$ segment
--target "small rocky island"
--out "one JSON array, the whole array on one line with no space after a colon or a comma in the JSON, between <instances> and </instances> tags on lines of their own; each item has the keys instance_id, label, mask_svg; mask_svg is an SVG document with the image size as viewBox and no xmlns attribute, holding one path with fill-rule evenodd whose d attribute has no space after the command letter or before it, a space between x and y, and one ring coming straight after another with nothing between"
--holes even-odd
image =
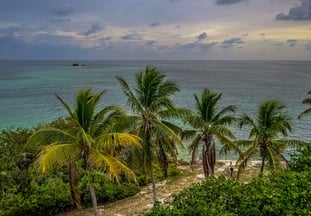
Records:
<instances>
[{"instance_id":1,"label":"small rocky island","mask_svg":"<svg viewBox=\"0 0 311 216\"><path fill-rule=\"evenodd\" d=\"M85 66L85 64L83 64L74 63L71 65L75 67L78 66Z\"/></svg>"}]
</instances>

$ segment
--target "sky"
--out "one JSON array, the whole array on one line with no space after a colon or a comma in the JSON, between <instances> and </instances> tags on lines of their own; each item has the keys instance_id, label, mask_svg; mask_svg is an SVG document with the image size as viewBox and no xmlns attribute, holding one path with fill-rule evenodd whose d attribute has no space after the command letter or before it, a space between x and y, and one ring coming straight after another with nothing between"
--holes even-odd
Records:
<instances>
[{"instance_id":1,"label":"sky","mask_svg":"<svg viewBox=\"0 0 311 216\"><path fill-rule=\"evenodd\" d=\"M182 60L186 59L195 60L268 60L311 60L311 0L93 0L89 1L85 0L0 0L0 59L40 59L70 60L75 59L132 60Z\"/></svg>"}]
</instances>

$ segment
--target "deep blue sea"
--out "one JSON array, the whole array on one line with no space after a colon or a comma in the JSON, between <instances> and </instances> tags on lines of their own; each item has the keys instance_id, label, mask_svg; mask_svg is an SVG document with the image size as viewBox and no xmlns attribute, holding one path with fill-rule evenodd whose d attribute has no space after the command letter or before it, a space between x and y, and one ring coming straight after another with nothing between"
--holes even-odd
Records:
<instances>
[{"instance_id":1,"label":"deep blue sea","mask_svg":"<svg viewBox=\"0 0 311 216\"><path fill-rule=\"evenodd\" d=\"M126 105L127 101L115 76L122 76L130 85L134 85L134 74L144 69L146 65L154 65L166 74L168 78L177 82L182 90L172 98L178 106L190 108L194 108L194 93L200 94L205 87L223 94L221 105L235 104L238 108L238 113L246 112L251 115L256 112L258 104L266 99L278 99L287 106L287 111L293 119L293 132L291 137L306 140L311 140L311 115L297 121L297 117L306 107L300 102L307 96L307 92L311 89L311 61L74 61L15 61L0 60L0 129L23 127L31 127L38 124L48 122L66 114L65 110L55 96L55 92L72 105L77 91L82 88L91 88L96 92L106 88L107 92L102 101L103 105L117 104L130 112L130 107ZM238 138L246 136L245 132L235 129ZM85 66L73 67L73 63L85 64Z\"/></svg>"}]
</instances>

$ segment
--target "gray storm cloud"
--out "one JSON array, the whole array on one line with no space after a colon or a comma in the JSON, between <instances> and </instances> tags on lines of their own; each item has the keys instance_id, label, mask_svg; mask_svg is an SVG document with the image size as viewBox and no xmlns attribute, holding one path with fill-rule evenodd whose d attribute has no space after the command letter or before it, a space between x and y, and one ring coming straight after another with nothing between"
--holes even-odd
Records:
<instances>
[{"instance_id":1,"label":"gray storm cloud","mask_svg":"<svg viewBox=\"0 0 311 216\"><path fill-rule=\"evenodd\" d=\"M50 13L56 16L67 16L73 13L74 11L74 9L72 8L54 8L50 10Z\"/></svg>"},{"instance_id":2,"label":"gray storm cloud","mask_svg":"<svg viewBox=\"0 0 311 216\"><path fill-rule=\"evenodd\" d=\"M225 5L237 3L244 1L245 0L216 0L216 4L219 5Z\"/></svg>"},{"instance_id":3,"label":"gray storm cloud","mask_svg":"<svg viewBox=\"0 0 311 216\"><path fill-rule=\"evenodd\" d=\"M100 31L104 28L101 24L97 22L98 23L93 23L90 28L91 29L89 29L86 31L82 33L82 35L87 36L93 35L94 34Z\"/></svg>"},{"instance_id":4,"label":"gray storm cloud","mask_svg":"<svg viewBox=\"0 0 311 216\"><path fill-rule=\"evenodd\" d=\"M297 44L298 40L294 39L289 39L286 41L289 46L289 47L293 47Z\"/></svg>"},{"instance_id":5,"label":"gray storm cloud","mask_svg":"<svg viewBox=\"0 0 311 216\"><path fill-rule=\"evenodd\" d=\"M221 44L220 46L224 48L227 48L232 47L239 44L244 44L245 42L240 38L229 38L231 39L224 40Z\"/></svg>"},{"instance_id":6,"label":"gray storm cloud","mask_svg":"<svg viewBox=\"0 0 311 216\"><path fill-rule=\"evenodd\" d=\"M199 40L203 40L203 39L207 38L207 34L204 32L202 33L197 37Z\"/></svg>"},{"instance_id":7,"label":"gray storm cloud","mask_svg":"<svg viewBox=\"0 0 311 216\"><path fill-rule=\"evenodd\" d=\"M131 33L133 34L128 34L121 37L121 39L126 40L142 40L142 36L136 33Z\"/></svg>"},{"instance_id":8,"label":"gray storm cloud","mask_svg":"<svg viewBox=\"0 0 311 216\"><path fill-rule=\"evenodd\" d=\"M156 22L154 23L152 23L151 22L150 27L156 27L160 25L160 23Z\"/></svg>"},{"instance_id":9,"label":"gray storm cloud","mask_svg":"<svg viewBox=\"0 0 311 216\"><path fill-rule=\"evenodd\" d=\"M287 15L282 13L277 14L275 18L277 20L285 20L283 21L292 20L296 21L307 20L311 20L311 0L301 0L301 4L300 5L289 9L289 11Z\"/></svg>"}]
</instances>

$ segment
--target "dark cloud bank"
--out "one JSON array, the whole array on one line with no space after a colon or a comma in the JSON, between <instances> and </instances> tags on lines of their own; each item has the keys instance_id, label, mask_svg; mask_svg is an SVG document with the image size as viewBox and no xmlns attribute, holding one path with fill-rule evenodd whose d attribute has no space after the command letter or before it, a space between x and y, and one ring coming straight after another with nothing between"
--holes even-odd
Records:
<instances>
[{"instance_id":1,"label":"dark cloud bank","mask_svg":"<svg viewBox=\"0 0 311 216\"><path fill-rule=\"evenodd\" d=\"M244 1L245 0L216 0L216 4L219 5L225 5L237 3Z\"/></svg>"},{"instance_id":2,"label":"dark cloud bank","mask_svg":"<svg viewBox=\"0 0 311 216\"><path fill-rule=\"evenodd\" d=\"M311 20L311 0L301 0L301 4L300 5L289 9L289 11L287 15L282 13L277 14L275 18L277 20L282 20L286 21L290 20L299 21L307 20Z\"/></svg>"}]
</instances>

